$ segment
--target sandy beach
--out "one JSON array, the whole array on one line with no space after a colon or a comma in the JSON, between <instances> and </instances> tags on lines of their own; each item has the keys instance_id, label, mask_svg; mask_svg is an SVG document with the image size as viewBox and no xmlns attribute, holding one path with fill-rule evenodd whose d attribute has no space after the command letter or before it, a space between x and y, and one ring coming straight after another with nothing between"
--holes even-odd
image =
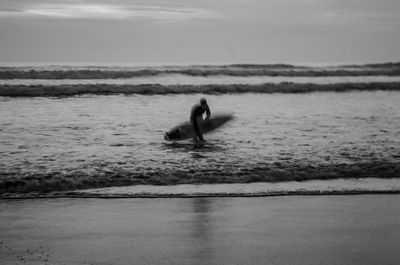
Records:
<instances>
[{"instance_id":1,"label":"sandy beach","mask_svg":"<svg viewBox=\"0 0 400 265\"><path fill-rule=\"evenodd\" d=\"M0 201L0 265L16 264L92 265L157 264L280 264L373 265L377 264L396 265L400 259L400 226L399 195L359 195L357 196L306 196L242 198L107 199L74 199L6 200Z\"/></svg>"}]
</instances>

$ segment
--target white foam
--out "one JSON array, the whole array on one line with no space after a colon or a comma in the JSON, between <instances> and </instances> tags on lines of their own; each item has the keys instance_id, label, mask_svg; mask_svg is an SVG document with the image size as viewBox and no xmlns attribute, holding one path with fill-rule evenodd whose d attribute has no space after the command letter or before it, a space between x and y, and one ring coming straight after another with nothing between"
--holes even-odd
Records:
<instances>
[{"instance_id":1,"label":"white foam","mask_svg":"<svg viewBox=\"0 0 400 265\"><path fill-rule=\"evenodd\" d=\"M351 179L316 180L300 182L296 181L273 183L259 183L209 184L193 185L189 184L165 186L142 185L81 190L70 192L68 194L103 196L127 196L131 197L150 196L207 196L222 196L226 195L233 196L237 195L244 196L257 196L283 194L327 194L336 192L341 194L348 193L394 192L400 191L400 179L361 178L363 179L353 178Z\"/></svg>"}]
</instances>

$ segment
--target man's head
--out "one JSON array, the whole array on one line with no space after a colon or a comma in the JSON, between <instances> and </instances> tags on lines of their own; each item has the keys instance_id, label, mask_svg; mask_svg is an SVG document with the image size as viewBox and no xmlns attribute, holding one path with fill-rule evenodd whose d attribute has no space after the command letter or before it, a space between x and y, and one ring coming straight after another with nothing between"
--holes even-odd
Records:
<instances>
[{"instance_id":1,"label":"man's head","mask_svg":"<svg viewBox=\"0 0 400 265\"><path fill-rule=\"evenodd\" d=\"M207 105L207 102L205 98L201 98L200 101L200 103L202 106Z\"/></svg>"}]
</instances>

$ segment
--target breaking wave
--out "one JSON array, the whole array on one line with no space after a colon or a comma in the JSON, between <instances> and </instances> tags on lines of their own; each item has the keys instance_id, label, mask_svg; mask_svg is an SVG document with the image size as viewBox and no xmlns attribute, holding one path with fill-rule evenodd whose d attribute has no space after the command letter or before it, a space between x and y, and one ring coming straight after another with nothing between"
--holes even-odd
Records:
<instances>
[{"instance_id":1,"label":"breaking wave","mask_svg":"<svg viewBox=\"0 0 400 265\"><path fill-rule=\"evenodd\" d=\"M400 82L382 82L360 83L315 84L309 83L304 84L300 83L283 82L276 84L271 83L259 84L250 84L202 85L169 85L151 84L129 85L106 84L68 85L0 85L0 96L13 97L46 97L73 96L85 94L103 95L122 94L128 95L130 94L153 95L176 94L189 94L196 93L213 94L236 93L298 93L321 92L331 91L335 92L356 91L372 91L381 90L400 91Z\"/></svg>"},{"instance_id":2,"label":"breaking wave","mask_svg":"<svg viewBox=\"0 0 400 265\"><path fill-rule=\"evenodd\" d=\"M44 173L36 172L28 173L14 172L0 173L0 195L11 195L14 193L44 193L69 190L118 186L143 185L147 184L154 185L199 184L232 183L271 182L297 181L339 179L338 178L350 179L355 177L360 178L397 178L400 174L400 166L396 163L381 161L347 164L310 165L306 166L300 164L286 163L275 163L260 165L252 167L239 168L226 166L218 168L204 168L197 170L189 169L147 170L143 172L137 172L116 168L113 171L100 169L96 172L87 173L83 171L79 171L67 173Z\"/></svg>"},{"instance_id":3,"label":"breaking wave","mask_svg":"<svg viewBox=\"0 0 400 265\"><path fill-rule=\"evenodd\" d=\"M155 76L169 74L181 74L191 76L213 76L217 75L238 76L339 76L367 76L374 75L395 76L400 75L400 63L385 63L383 64L351 65L324 67L320 67L298 66L286 64L243 64L221 65L209 65L175 66L143 67L120 67L116 66L112 67L100 66L49 66L45 67L33 66L25 66L15 67L6 66L0 67L0 79L111 79Z\"/></svg>"}]
</instances>

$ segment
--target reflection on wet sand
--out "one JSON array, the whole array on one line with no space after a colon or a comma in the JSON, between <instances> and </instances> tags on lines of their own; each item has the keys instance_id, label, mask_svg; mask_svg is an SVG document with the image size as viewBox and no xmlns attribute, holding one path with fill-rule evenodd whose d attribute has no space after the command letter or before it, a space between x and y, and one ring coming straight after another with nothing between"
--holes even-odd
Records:
<instances>
[{"instance_id":1,"label":"reflection on wet sand","mask_svg":"<svg viewBox=\"0 0 400 265\"><path fill-rule=\"evenodd\" d=\"M212 200L209 198L195 198L191 200L192 209L192 213L193 219L191 222L191 237L193 241L194 249L193 258L201 264L208 264L207 260L213 260L214 251L213 240L213 223L214 221L211 213L212 211Z\"/></svg>"},{"instance_id":2,"label":"reflection on wet sand","mask_svg":"<svg viewBox=\"0 0 400 265\"><path fill-rule=\"evenodd\" d=\"M400 245L399 212L400 195L364 195L362 196L300 196L256 198L160 199L83 199L17 200L0 201L0 231L1 235L0 250L1 264L55 264L59 265L82 264L118 264L199 265L286 264L335 265L339 264L368 265L384 264L397 265L400 258Z\"/></svg>"}]
</instances>

